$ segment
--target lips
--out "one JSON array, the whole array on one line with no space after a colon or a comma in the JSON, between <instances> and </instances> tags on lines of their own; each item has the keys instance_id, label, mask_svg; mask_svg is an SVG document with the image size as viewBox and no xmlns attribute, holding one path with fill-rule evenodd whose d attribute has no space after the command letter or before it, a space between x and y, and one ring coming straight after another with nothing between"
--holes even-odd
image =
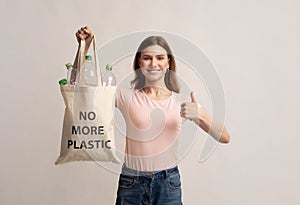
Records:
<instances>
[{"instance_id":1,"label":"lips","mask_svg":"<svg viewBox=\"0 0 300 205\"><path fill-rule=\"evenodd\" d=\"M147 68L146 71L150 73L156 73L162 70L161 68L155 68L157 69L151 68Z\"/></svg>"}]
</instances>

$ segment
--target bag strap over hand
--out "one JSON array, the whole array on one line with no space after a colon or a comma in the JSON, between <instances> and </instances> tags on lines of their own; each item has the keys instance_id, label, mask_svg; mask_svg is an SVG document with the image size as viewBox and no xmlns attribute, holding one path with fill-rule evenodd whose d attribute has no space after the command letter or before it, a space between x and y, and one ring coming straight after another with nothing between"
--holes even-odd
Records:
<instances>
[{"instance_id":1,"label":"bag strap over hand","mask_svg":"<svg viewBox=\"0 0 300 205\"><path fill-rule=\"evenodd\" d=\"M99 65L98 55L97 51L96 42L95 35L93 38L93 46L94 56L95 62L97 73L98 82L98 86L102 86L102 78L101 71Z\"/></svg>"}]
</instances>

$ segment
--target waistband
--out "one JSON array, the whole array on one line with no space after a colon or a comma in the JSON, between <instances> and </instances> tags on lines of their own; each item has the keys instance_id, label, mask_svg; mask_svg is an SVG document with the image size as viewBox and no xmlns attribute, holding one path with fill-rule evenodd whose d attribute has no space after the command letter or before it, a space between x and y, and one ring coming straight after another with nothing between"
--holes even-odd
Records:
<instances>
[{"instance_id":1,"label":"waistband","mask_svg":"<svg viewBox=\"0 0 300 205\"><path fill-rule=\"evenodd\" d=\"M154 177L163 176L163 177L174 174L179 173L178 166L176 166L172 168L164 170L156 171L141 171L132 169L125 166L123 163L122 170L121 174L131 176L145 176Z\"/></svg>"}]
</instances>

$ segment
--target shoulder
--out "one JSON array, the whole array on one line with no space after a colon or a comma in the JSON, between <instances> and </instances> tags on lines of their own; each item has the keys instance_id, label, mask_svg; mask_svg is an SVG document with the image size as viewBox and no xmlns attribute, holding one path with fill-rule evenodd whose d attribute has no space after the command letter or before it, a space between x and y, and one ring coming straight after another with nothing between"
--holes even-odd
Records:
<instances>
[{"instance_id":1,"label":"shoulder","mask_svg":"<svg viewBox=\"0 0 300 205\"><path fill-rule=\"evenodd\" d=\"M123 106L127 104L125 103L128 102L132 96L133 96L136 91L135 89L124 87L117 86L116 93L115 98L116 96L116 103L117 107Z\"/></svg>"},{"instance_id":2,"label":"shoulder","mask_svg":"<svg viewBox=\"0 0 300 205\"><path fill-rule=\"evenodd\" d=\"M121 93L125 93L134 91L134 89L126 87L117 86L117 87L116 91Z\"/></svg>"},{"instance_id":3,"label":"shoulder","mask_svg":"<svg viewBox=\"0 0 300 205\"><path fill-rule=\"evenodd\" d=\"M136 90L132 88L122 87L117 86L116 93L117 96L124 96L122 97L134 94L136 91Z\"/></svg>"}]
</instances>

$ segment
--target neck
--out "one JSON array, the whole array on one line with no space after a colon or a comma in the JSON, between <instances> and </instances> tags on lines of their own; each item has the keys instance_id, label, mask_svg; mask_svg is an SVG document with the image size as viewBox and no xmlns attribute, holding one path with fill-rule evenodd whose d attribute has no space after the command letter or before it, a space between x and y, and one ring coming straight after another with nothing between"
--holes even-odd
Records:
<instances>
[{"instance_id":1,"label":"neck","mask_svg":"<svg viewBox=\"0 0 300 205\"><path fill-rule=\"evenodd\" d=\"M167 90L166 83L165 85L164 79L159 79L161 80L150 82L152 81L147 81L147 80L146 78L145 85L144 87L150 87L156 89L160 89Z\"/></svg>"},{"instance_id":2,"label":"neck","mask_svg":"<svg viewBox=\"0 0 300 205\"><path fill-rule=\"evenodd\" d=\"M167 95L165 94L169 95L171 92L172 91L168 90L166 86L162 87L158 86L145 86L143 89L144 92L153 96Z\"/></svg>"}]
</instances>

